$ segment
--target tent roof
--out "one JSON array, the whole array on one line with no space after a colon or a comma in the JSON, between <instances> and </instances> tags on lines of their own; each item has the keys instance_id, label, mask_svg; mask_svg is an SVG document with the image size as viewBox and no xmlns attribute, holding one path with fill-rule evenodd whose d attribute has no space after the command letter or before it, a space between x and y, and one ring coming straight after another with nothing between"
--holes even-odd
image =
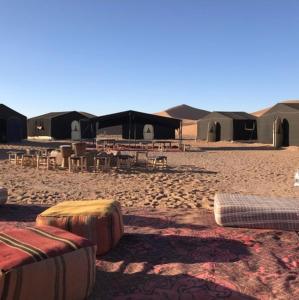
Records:
<instances>
[{"instance_id":1,"label":"tent roof","mask_svg":"<svg viewBox=\"0 0 299 300\"><path fill-rule=\"evenodd\" d=\"M291 108L299 111L299 103L293 103L292 103L285 102L280 104L283 104Z\"/></svg>"},{"instance_id":2,"label":"tent roof","mask_svg":"<svg viewBox=\"0 0 299 300\"><path fill-rule=\"evenodd\" d=\"M85 112L69 111L65 111L63 112L52 112L41 115L31 118L32 119L40 118L47 119L51 119L56 117L65 115L71 113L75 112L80 114L86 118L93 118L96 116Z\"/></svg>"},{"instance_id":3,"label":"tent roof","mask_svg":"<svg viewBox=\"0 0 299 300\"><path fill-rule=\"evenodd\" d=\"M133 123L154 124L158 124L162 126L165 126L177 129L181 127L181 120L167 117L159 116L156 115L129 110L127 111L111 114L93 118L92 120L99 123L99 128L103 128L107 127L120 125L127 124L131 122Z\"/></svg>"},{"instance_id":4,"label":"tent roof","mask_svg":"<svg viewBox=\"0 0 299 300\"><path fill-rule=\"evenodd\" d=\"M26 118L27 117L18 112L5 105L0 103L0 111L5 111L12 114L21 116L22 117Z\"/></svg>"},{"instance_id":5,"label":"tent roof","mask_svg":"<svg viewBox=\"0 0 299 300\"><path fill-rule=\"evenodd\" d=\"M215 114L213 113L219 114L225 117L237 120L241 120L256 119L254 116L249 114L245 112L229 112L219 111L216 111L211 113L211 114ZM209 115L207 115L206 118L209 118Z\"/></svg>"},{"instance_id":6,"label":"tent roof","mask_svg":"<svg viewBox=\"0 0 299 300\"><path fill-rule=\"evenodd\" d=\"M298 113L299 111L299 101L283 101L285 102L280 102L275 105L260 117L270 115L274 113L282 112L287 113Z\"/></svg>"}]
</instances>

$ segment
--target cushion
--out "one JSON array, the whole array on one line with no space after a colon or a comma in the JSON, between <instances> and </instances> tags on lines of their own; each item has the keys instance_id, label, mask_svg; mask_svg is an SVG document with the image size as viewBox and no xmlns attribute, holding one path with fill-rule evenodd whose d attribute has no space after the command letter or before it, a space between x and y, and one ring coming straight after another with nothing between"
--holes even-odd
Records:
<instances>
[{"instance_id":1,"label":"cushion","mask_svg":"<svg viewBox=\"0 0 299 300\"><path fill-rule=\"evenodd\" d=\"M17 228L6 231L0 233L0 299L41 299L45 300L60 299L84 299L89 296L93 288L95 281L95 259L96 247L92 242L68 232L54 227L42 226L44 227L38 227Z\"/></svg>"},{"instance_id":2,"label":"cushion","mask_svg":"<svg viewBox=\"0 0 299 300\"><path fill-rule=\"evenodd\" d=\"M214 211L216 223L222 226L249 227L247 228L261 228L285 230L299 230L299 200L290 198L265 197L244 195L232 194L216 194L214 201Z\"/></svg>"},{"instance_id":3,"label":"cushion","mask_svg":"<svg viewBox=\"0 0 299 300\"><path fill-rule=\"evenodd\" d=\"M100 255L104 254L114 247L118 242L122 236L124 231L123 226L123 220L120 205L118 202L111 200L106 200L101 200L66 201L58 204L48 209L39 215L36 220L36 225L48 225L62 228L86 238L94 242L97 246L97 254Z\"/></svg>"},{"instance_id":4,"label":"cushion","mask_svg":"<svg viewBox=\"0 0 299 300\"><path fill-rule=\"evenodd\" d=\"M0 205L5 204L7 200L8 196L8 192L6 188L2 187L0 187Z\"/></svg>"}]
</instances>

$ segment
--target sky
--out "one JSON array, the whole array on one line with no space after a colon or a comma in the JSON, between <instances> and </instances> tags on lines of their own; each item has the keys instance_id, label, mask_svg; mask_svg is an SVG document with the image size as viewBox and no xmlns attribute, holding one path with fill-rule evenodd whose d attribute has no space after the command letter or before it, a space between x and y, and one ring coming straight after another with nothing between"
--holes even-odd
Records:
<instances>
[{"instance_id":1,"label":"sky","mask_svg":"<svg viewBox=\"0 0 299 300\"><path fill-rule=\"evenodd\" d=\"M299 0L105 0L53 0L49 1L31 0L0 0L0 102L30 117L53 111L78 110L100 115L131 109L146 112L157 112L183 103L207 110L229 110L253 112L285 99L299 99Z\"/></svg>"}]
</instances>

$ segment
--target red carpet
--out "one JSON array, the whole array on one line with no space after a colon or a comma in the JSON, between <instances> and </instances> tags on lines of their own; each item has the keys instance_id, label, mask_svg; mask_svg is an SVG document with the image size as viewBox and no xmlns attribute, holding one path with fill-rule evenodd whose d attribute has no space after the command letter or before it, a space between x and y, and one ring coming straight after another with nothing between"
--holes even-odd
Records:
<instances>
[{"instance_id":1,"label":"red carpet","mask_svg":"<svg viewBox=\"0 0 299 300\"><path fill-rule=\"evenodd\" d=\"M297 233L266 230L223 228L217 226L214 222L212 213L202 210L179 211L175 210L164 211L158 210L130 210L125 211L126 234L117 247L97 262L97 282L91 299L125 299L129 300L144 299L169 299L173 300L208 299L296 299L299 292L299 239ZM33 221L36 215L45 208L36 206L18 206L8 205L0 208L0 230L16 224L22 226Z\"/></svg>"}]
</instances>

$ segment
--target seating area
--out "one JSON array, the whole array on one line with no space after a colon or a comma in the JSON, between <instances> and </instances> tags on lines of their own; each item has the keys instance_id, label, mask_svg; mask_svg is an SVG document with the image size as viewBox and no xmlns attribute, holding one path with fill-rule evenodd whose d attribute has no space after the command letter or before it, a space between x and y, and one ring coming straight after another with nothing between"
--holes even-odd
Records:
<instances>
[{"instance_id":1,"label":"seating area","mask_svg":"<svg viewBox=\"0 0 299 300\"><path fill-rule=\"evenodd\" d=\"M48 170L55 169L69 170L69 172L99 172L108 171L112 169L130 169L136 167L141 167L152 170L157 169L167 169L167 158L162 149L158 152L152 152L142 149L129 150L131 149L122 150L118 147L88 148L88 144L84 142L77 142L70 145L61 145L58 149L52 148L28 149L25 151L12 151L8 152L9 163L23 167L31 167L39 169L44 169Z\"/></svg>"},{"instance_id":2,"label":"seating area","mask_svg":"<svg viewBox=\"0 0 299 300\"><path fill-rule=\"evenodd\" d=\"M216 223L221 226L270 229L284 230L299 231L299 203L298 199L286 198L265 197L249 195L229 194L216 194L214 202L214 212Z\"/></svg>"},{"instance_id":3,"label":"seating area","mask_svg":"<svg viewBox=\"0 0 299 300\"><path fill-rule=\"evenodd\" d=\"M43 299L47 300L56 299L86 299L91 293L94 287L95 279L96 246L88 240L55 227L43 226L40 227L14 228L0 233L0 293L1 299Z\"/></svg>"},{"instance_id":4,"label":"seating area","mask_svg":"<svg viewBox=\"0 0 299 300\"><path fill-rule=\"evenodd\" d=\"M72 300L87 299L91 293L95 284L96 268L96 255L101 256L105 254L117 245L124 233L123 219L119 203L114 200L101 200L79 201L69 201L63 202L46 210L37 216L35 226L25 227L12 227L7 230L0 230L0 299L67 299ZM7 190L1 187L0 192L1 205L7 200Z\"/></svg>"},{"instance_id":5,"label":"seating area","mask_svg":"<svg viewBox=\"0 0 299 300\"><path fill-rule=\"evenodd\" d=\"M191 151L191 144L186 144L181 141L173 140L166 140L138 141L134 140L130 141L130 140L127 141L115 139L107 139L103 138L96 141L96 145L97 149L102 150L110 149L122 151L136 151L134 150L142 151L161 151L166 152L187 151Z\"/></svg>"},{"instance_id":6,"label":"seating area","mask_svg":"<svg viewBox=\"0 0 299 300\"><path fill-rule=\"evenodd\" d=\"M215 194L214 212L204 209L171 211L167 209L147 209L134 207L122 209L118 201L108 199L64 201L52 206L41 206L34 209L29 205L25 206L7 203L9 194L6 188L0 188L0 290L0 299L68 299L72 300L91 299L169 299L175 295L178 299L217 299L220 292L227 299L255 299L256 289L260 295L270 295L274 300L278 294L280 299L293 299L299 292L298 286L299 262L298 258L299 204L297 199L252 196L236 194ZM37 168L48 168L48 161L44 157L55 157L54 169L58 158L61 169L73 171L104 171L112 165L118 168L130 168L140 166L163 169L167 167L167 156L153 156L146 151L139 152L135 157L113 150L105 152L88 151L83 143L77 143L73 147L65 145L60 152L54 149L36 154L30 151L21 155L21 162L13 154L10 160L12 164L28 166L31 158ZM279 276L265 276L265 270L270 274L276 272ZM288 279L288 288L283 287ZM14 215L18 210L21 217ZM63 156L53 155L63 152Z\"/></svg>"},{"instance_id":7,"label":"seating area","mask_svg":"<svg viewBox=\"0 0 299 300\"><path fill-rule=\"evenodd\" d=\"M82 203L66 202L39 213L35 225L34 217L42 207L37 210L30 206L14 206L7 204L1 207L0 230L0 296L4 299L119 299L177 299L261 299L295 299L299 291L297 281L298 267L298 236L296 232L279 230L229 227L219 227L215 222L214 215L206 210L191 210L187 215L182 211L156 210L140 208L125 209L123 217L125 228L125 234L116 245L107 239L103 244L113 246L96 257L96 244L100 238L110 237L121 232L118 223L119 214L117 203L106 200L100 206L98 201ZM273 273L273 269L278 276L265 276ZM47 227L41 223L52 224ZM87 233L89 239L83 238ZM92 241L93 235L98 237ZM292 275L293 280L287 279Z\"/></svg>"}]
</instances>

